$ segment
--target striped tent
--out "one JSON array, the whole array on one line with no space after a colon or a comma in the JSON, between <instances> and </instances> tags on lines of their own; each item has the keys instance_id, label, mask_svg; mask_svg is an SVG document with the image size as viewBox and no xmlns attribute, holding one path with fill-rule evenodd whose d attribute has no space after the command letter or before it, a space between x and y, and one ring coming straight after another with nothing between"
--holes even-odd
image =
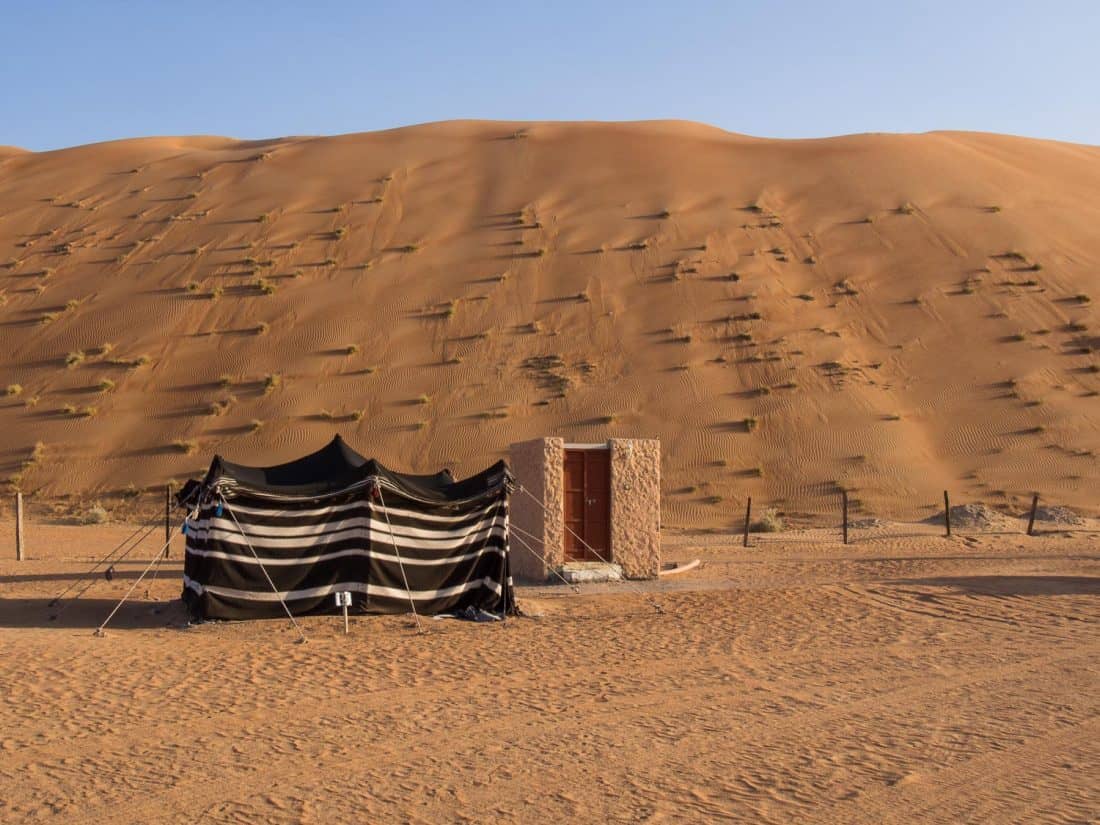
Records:
<instances>
[{"instance_id":1,"label":"striped tent","mask_svg":"<svg viewBox=\"0 0 1100 825\"><path fill-rule=\"evenodd\" d=\"M447 471L425 476L396 473L358 454L338 437L319 451L283 465L251 468L215 457L204 480L189 482L179 494L180 503L187 508L183 598L194 617L205 619L245 619L334 610L334 593L350 591L353 607L364 612L433 614L469 608L497 613L515 611L508 556L508 500L513 478L503 461L465 480L455 481Z\"/></svg>"}]
</instances>

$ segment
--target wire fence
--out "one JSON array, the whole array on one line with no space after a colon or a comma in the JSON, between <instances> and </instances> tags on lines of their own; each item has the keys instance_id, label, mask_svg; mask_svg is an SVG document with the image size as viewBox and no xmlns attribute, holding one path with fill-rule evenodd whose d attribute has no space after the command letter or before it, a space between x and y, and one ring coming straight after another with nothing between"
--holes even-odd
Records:
<instances>
[{"instance_id":1,"label":"wire fence","mask_svg":"<svg viewBox=\"0 0 1100 825\"><path fill-rule=\"evenodd\" d=\"M1047 533L1083 532L1088 533L1100 532L1100 508L1066 507L1039 494L1023 501L1011 500L984 501L944 491L937 501L876 501L870 503L841 491L830 495L809 496L783 500L729 502L730 526L719 532L741 536L742 543L763 543L781 541L839 541L847 543L868 539L947 536L1040 535Z\"/></svg>"}]
</instances>

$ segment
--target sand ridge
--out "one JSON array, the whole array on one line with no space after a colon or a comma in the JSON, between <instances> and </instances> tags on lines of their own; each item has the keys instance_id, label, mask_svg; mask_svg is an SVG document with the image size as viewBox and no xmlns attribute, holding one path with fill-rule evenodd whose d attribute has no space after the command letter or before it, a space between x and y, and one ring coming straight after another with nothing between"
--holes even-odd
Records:
<instances>
[{"instance_id":1,"label":"sand ridge","mask_svg":"<svg viewBox=\"0 0 1100 825\"><path fill-rule=\"evenodd\" d=\"M788 141L748 137L693 123L516 123L455 121L371 133L240 142L220 137L147 138L4 156L0 193L0 395L0 475L39 499L104 500L124 518L126 495L196 474L216 451L244 462L269 463L310 452L338 431L359 449L404 470L474 472L505 454L510 442L548 434L586 442L612 436L657 436L663 443L666 524L730 526L744 497L811 514L831 513L842 487L866 514L916 519L949 487L960 497L1020 510L1033 490L1094 516L1100 427L1096 326L1100 148L979 133L880 134Z\"/></svg>"}]
</instances>

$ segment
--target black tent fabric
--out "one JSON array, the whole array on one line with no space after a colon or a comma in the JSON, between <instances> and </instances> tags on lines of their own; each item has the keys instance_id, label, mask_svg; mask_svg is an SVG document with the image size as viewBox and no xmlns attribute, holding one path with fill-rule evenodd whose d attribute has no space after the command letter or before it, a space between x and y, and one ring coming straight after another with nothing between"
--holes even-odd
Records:
<instances>
[{"instance_id":1,"label":"black tent fabric","mask_svg":"<svg viewBox=\"0 0 1100 825\"><path fill-rule=\"evenodd\" d=\"M338 437L319 451L291 462L271 467L247 467L215 457L204 480L187 484L178 499L187 510L183 598L194 617L205 619L245 619L285 615L283 604L295 615L333 611L335 592L351 591L353 607L365 612L388 613L415 612L430 614L473 608L498 613L515 609L508 559L508 501L513 479L504 461L460 482L445 471L432 475L402 475L358 454Z\"/></svg>"}]
</instances>

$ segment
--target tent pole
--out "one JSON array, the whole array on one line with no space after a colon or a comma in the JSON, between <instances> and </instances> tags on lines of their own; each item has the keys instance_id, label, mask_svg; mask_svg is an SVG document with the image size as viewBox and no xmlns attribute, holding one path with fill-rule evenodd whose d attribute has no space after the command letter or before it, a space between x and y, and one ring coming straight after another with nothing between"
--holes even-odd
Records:
<instances>
[{"instance_id":1,"label":"tent pole","mask_svg":"<svg viewBox=\"0 0 1100 825\"><path fill-rule=\"evenodd\" d=\"M225 498L219 494L219 498L226 511L230 514L239 531L260 568L295 629L300 634L300 642L307 642L306 637L274 583L236 517Z\"/></svg>"},{"instance_id":2,"label":"tent pole","mask_svg":"<svg viewBox=\"0 0 1100 825\"><path fill-rule=\"evenodd\" d=\"M158 551L150 561L141 574L136 580L100 626L95 630L94 635L99 636L105 636L104 629L110 621L130 596L152 568L158 563L167 551L168 542L166 542Z\"/></svg>"},{"instance_id":3,"label":"tent pole","mask_svg":"<svg viewBox=\"0 0 1100 825\"><path fill-rule=\"evenodd\" d=\"M414 617L418 633L424 632L408 582L407 575L403 563L400 552L397 547L396 540L392 530L388 510L385 504L381 489L381 485L376 483L374 490L377 491L379 502L384 513L393 548L398 561L405 587L410 603L410 607Z\"/></svg>"},{"instance_id":4,"label":"tent pole","mask_svg":"<svg viewBox=\"0 0 1100 825\"><path fill-rule=\"evenodd\" d=\"M508 513L505 511L505 544L501 559L501 621L505 623L508 607L508 579L510 570L509 559L509 545L510 529ZM501 503L499 498L496 504L493 520L495 522L499 514Z\"/></svg>"}]
</instances>

